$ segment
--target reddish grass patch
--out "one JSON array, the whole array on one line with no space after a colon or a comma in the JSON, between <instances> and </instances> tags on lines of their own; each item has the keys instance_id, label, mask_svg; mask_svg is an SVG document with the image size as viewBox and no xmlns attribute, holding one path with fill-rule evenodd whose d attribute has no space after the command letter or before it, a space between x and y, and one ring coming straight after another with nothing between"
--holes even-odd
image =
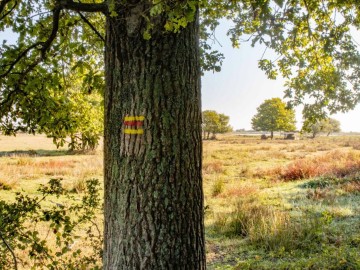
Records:
<instances>
[{"instance_id":1,"label":"reddish grass patch","mask_svg":"<svg viewBox=\"0 0 360 270\"><path fill-rule=\"evenodd\" d=\"M258 192L258 188L253 186L248 185L242 186L234 187L230 188L218 196L223 198L232 197L248 197Z\"/></svg>"},{"instance_id":2,"label":"reddish grass patch","mask_svg":"<svg viewBox=\"0 0 360 270\"><path fill-rule=\"evenodd\" d=\"M299 180L300 179L305 179L327 175L331 176L330 175L338 177L343 177L354 174L360 170L360 155L351 152L347 153L336 151L334 151L318 157L300 159L296 160L290 164L285 167L279 167L272 169L269 173L273 175L276 173L279 179L287 181Z\"/></svg>"},{"instance_id":3,"label":"reddish grass patch","mask_svg":"<svg viewBox=\"0 0 360 270\"><path fill-rule=\"evenodd\" d=\"M204 163L203 166L203 172L206 173L222 173L224 172L223 163L220 161L212 161L214 162Z\"/></svg>"},{"instance_id":4,"label":"reddish grass patch","mask_svg":"<svg viewBox=\"0 0 360 270\"><path fill-rule=\"evenodd\" d=\"M77 161L71 160L50 160L46 161L42 161L37 163L36 165L39 167L49 169L57 169L66 167L71 168L75 167L75 164L73 164Z\"/></svg>"},{"instance_id":5,"label":"reddish grass patch","mask_svg":"<svg viewBox=\"0 0 360 270\"><path fill-rule=\"evenodd\" d=\"M345 192L352 193L360 193L360 182L358 181L354 181L352 182L351 182L344 184L342 188Z\"/></svg>"}]
</instances>

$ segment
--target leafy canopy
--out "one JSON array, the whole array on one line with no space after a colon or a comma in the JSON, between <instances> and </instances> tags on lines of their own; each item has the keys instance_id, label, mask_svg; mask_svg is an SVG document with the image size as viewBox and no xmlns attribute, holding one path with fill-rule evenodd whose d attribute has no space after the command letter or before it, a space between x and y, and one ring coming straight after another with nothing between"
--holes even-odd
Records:
<instances>
[{"instance_id":1,"label":"leafy canopy","mask_svg":"<svg viewBox=\"0 0 360 270\"><path fill-rule=\"evenodd\" d=\"M0 3L0 31L12 32L16 34L18 39L15 44L7 43L5 34L1 34L3 43L0 49L0 130L7 134L14 134L19 131L44 133L53 138L55 143L59 146L63 145L67 136L71 136L70 148L95 148L103 129L102 102L102 93L104 85L103 74L103 27L99 28L97 36L86 22L90 20L97 24L104 24L104 18L99 14L87 14L86 18L81 12L63 12L58 7L59 3L50 1L13 1L5 0Z\"/></svg>"},{"instance_id":2,"label":"leafy canopy","mask_svg":"<svg viewBox=\"0 0 360 270\"><path fill-rule=\"evenodd\" d=\"M351 110L360 100L360 60L359 47L353 35L359 32L360 20L360 6L357 0L329 0L325 1L311 0L200 0L151 0L138 2L113 0L102 1L44 0L1 0L0 5L0 28L2 43L0 49L0 129L7 133L16 133L19 129L32 132L51 129L50 134L62 134L56 140L65 134L71 135L74 130L81 131L84 125L80 120L72 121L60 115L70 115L73 106L68 106L68 92L73 93L73 85L82 85L77 90L84 97L77 103L86 103L88 99L84 96L90 93L102 94L104 83L103 55L105 35L105 19L118 16L119 12L133 10L141 7L142 11L138 16L142 26L140 30L145 39L150 39L154 33L178 32L193 21L199 7L200 13L200 48L203 70L220 71L223 56L221 52L211 48L216 40L215 31L222 18L231 21L232 25L228 33L234 47L241 47L241 42L251 42L252 45L261 44L275 52L279 56L274 59L268 58L265 50L259 62L259 66L272 80L281 75L287 80L285 95L291 106L305 103L303 115L311 122L329 113ZM18 39L14 45L5 41L8 31L16 32ZM61 119L60 124L47 126L50 117ZM31 107L41 108L41 110L28 109Z\"/></svg>"},{"instance_id":3,"label":"leafy canopy","mask_svg":"<svg viewBox=\"0 0 360 270\"><path fill-rule=\"evenodd\" d=\"M288 109L283 101L279 98L271 98L273 99L268 99L263 102L257 109L257 113L252 119L252 128L256 130L273 132L274 131L294 131L296 128L295 124L296 122L295 117L295 113L293 109Z\"/></svg>"}]
</instances>

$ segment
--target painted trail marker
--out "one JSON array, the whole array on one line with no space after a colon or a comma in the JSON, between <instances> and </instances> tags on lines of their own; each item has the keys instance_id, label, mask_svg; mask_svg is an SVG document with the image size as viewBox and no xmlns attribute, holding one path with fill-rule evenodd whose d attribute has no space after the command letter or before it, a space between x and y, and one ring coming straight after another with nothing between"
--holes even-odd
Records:
<instances>
[{"instance_id":1,"label":"painted trail marker","mask_svg":"<svg viewBox=\"0 0 360 270\"><path fill-rule=\"evenodd\" d=\"M125 116L124 119L124 123L125 127L124 132L126 134L131 134L133 135L138 134L140 135L144 133L143 126L145 117L143 116Z\"/></svg>"}]
</instances>

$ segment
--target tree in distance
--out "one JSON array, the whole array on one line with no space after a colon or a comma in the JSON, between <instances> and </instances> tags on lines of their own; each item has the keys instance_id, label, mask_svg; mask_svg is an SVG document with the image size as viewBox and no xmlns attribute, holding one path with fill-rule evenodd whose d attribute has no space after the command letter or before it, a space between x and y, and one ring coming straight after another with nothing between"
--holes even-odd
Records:
<instances>
[{"instance_id":1,"label":"tree in distance","mask_svg":"<svg viewBox=\"0 0 360 270\"><path fill-rule=\"evenodd\" d=\"M212 110L206 110L202 112L202 123L203 139L210 139L210 134L212 134L211 139L216 139L216 134L220 134L232 131L232 127L229 124L229 117L224 114L218 113L216 111Z\"/></svg>"},{"instance_id":2,"label":"tree in distance","mask_svg":"<svg viewBox=\"0 0 360 270\"><path fill-rule=\"evenodd\" d=\"M295 131L296 127L295 113L293 109L288 109L283 101L279 98L271 98L273 99L268 99L263 102L257 109L257 113L253 116L252 120L252 129L259 131L269 131L271 134L271 139L273 139L273 131Z\"/></svg>"},{"instance_id":3,"label":"tree in distance","mask_svg":"<svg viewBox=\"0 0 360 270\"><path fill-rule=\"evenodd\" d=\"M0 23L1 39L5 30L17 33L17 42L11 45L2 40L0 50L0 118L4 129L11 128L11 124L25 117L31 121L23 121L25 127L36 128L40 122L29 108L44 108L39 115L39 119L50 112L46 109L59 97L66 99L66 75L71 74L81 79L83 89L100 93L104 98L104 240L103 269L206 269L205 252L202 179L201 172L202 149L201 138L201 104L200 81L202 71L211 70L219 71L223 55L212 48L215 30L222 18L233 22L228 32L234 47L239 47L244 37L254 45L260 43L282 56L272 60L265 52L258 65L273 80L280 74L287 79L285 94L295 106L309 100L315 101L305 108L308 115L322 115L327 107L330 113L340 110L344 111L354 108L360 97L360 54L349 29L360 29L360 20L358 0L339 1L237 0L233 1L159 0L132 1L114 0L77 1L73 0L1 0L0 5ZM55 128L65 128L62 122Z\"/></svg>"},{"instance_id":4,"label":"tree in distance","mask_svg":"<svg viewBox=\"0 0 360 270\"><path fill-rule=\"evenodd\" d=\"M310 130L312 138L315 138L318 134L322 133L322 132L327 134L328 137L331 133L337 132L341 132L340 123L338 120L331 118L327 118L325 119L319 120L315 123L310 125Z\"/></svg>"}]
</instances>

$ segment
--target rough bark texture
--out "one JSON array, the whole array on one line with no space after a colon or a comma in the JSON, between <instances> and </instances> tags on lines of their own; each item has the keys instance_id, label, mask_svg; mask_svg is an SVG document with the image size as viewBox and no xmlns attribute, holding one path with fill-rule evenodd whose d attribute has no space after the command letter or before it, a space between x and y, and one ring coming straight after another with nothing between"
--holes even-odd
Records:
<instances>
[{"instance_id":1,"label":"rough bark texture","mask_svg":"<svg viewBox=\"0 0 360 270\"><path fill-rule=\"evenodd\" d=\"M198 23L193 23L180 33L164 33L161 28L148 42L142 38L139 10L143 7L134 7L125 11L119 12L119 16L107 19L107 31L105 61L106 66L105 121L105 226L104 269L205 269L204 233L203 222L203 203L201 165L202 152L201 135L200 79L198 41ZM144 116L143 134L125 134L124 118L128 116Z\"/></svg>"}]
</instances>

